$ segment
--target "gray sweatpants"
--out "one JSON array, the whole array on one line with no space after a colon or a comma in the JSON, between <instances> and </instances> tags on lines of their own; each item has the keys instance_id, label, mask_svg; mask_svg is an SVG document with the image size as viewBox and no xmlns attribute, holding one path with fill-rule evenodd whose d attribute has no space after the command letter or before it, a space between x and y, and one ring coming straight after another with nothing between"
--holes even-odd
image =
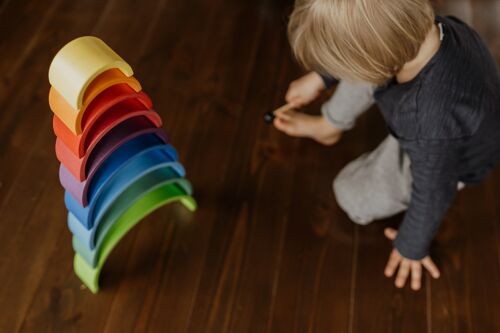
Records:
<instances>
[{"instance_id":1,"label":"gray sweatpants","mask_svg":"<svg viewBox=\"0 0 500 333\"><path fill-rule=\"evenodd\" d=\"M403 152L395 138L389 135L374 151L365 154L350 163L338 174L333 183L333 188L338 204L354 222L361 224L367 224L375 220L385 218L401 212L407 209L411 195L411 178L409 157ZM357 117L372 106L375 102L373 96L374 86L364 83L350 83L342 80L338 85L335 94L322 107L322 113L325 118L336 127L345 130L352 128Z\"/></svg>"}]
</instances>

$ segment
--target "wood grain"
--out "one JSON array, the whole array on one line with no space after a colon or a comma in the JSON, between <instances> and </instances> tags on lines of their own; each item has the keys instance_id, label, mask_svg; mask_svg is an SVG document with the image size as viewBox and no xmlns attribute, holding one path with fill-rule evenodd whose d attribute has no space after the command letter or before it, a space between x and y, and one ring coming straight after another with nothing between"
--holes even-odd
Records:
<instances>
[{"instance_id":1,"label":"wood grain","mask_svg":"<svg viewBox=\"0 0 500 333\"><path fill-rule=\"evenodd\" d=\"M382 272L392 246L383 236L383 227L398 225L401 215L366 227L355 226L336 204L331 188L334 176L351 160L375 147L387 134L381 117L375 108L363 116L335 147L323 147L310 141L286 137L263 122L262 114L281 104L289 82L302 73L291 56L286 36L286 21L293 4L292 0L161 0L157 1L97 0L54 1L0 0L0 231L0 332L319 332L500 332L500 173L497 169L479 186L462 190L445 220L433 246L433 255L441 269L442 277L436 281L425 275L423 291L398 290ZM89 33L105 40L132 65L146 92L151 96L192 182L201 208L192 215L176 204L153 213L128 235L113 252L102 274L102 290L97 296L84 289L72 271L71 238L67 226L62 191L58 181L50 112L47 103L49 62L57 50L69 40ZM500 64L500 0L435 0L439 12L458 16L478 29ZM306 112L318 113L319 101L308 108Z\"/></svg>"}]
</instances>

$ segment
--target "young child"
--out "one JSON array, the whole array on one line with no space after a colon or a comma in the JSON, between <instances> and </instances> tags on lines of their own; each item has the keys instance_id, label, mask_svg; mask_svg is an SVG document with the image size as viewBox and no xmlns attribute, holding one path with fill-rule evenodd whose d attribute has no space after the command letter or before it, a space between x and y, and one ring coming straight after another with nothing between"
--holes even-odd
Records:
<instances>
[{"instance_id":1,"label":"young child","mask_svg":"<svg viewBox=\"0 0 500 333\"><path fill-rule=\"evenodd\" d=\"M459 187L481 181L500 159L500 76L494 60L487 48L476 32L455 17L436 17L428 0L297 0L289 25L289 38L293 52L302 65L312 72L291 83L285 100L296 109L315 99L322 91L340 80L334 95L322 108L322 116L311 116L291 110L278 111L274 123L276 128L292 136L309 137L323 144L330 145L338 142L343 131L352 128L358 116L376 102L384 117L390 134L375 151L364 155L347 165L334 180L333 188L338 203L354 222L364 224L407 210L399 231L388 228L385 233L394 246L385 270L385 276L392 277L398 269L395 285L402 288L410 275L412 289L417 290L421 287L422 265L435 278L439 277L439 270L429 256L430 244Z\"/></svg>"}]
</instances>

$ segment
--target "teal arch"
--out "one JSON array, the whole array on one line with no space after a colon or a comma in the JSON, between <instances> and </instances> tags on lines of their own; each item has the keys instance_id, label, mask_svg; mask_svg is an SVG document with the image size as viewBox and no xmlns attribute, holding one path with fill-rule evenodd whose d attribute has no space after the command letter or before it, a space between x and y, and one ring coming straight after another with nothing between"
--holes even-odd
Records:
<instances>
[{"instance_id":1,"label":"teal arch","mask_svg":"<svg viewBox=\"0 0 500 333\"><path fill-rule=\"evenodd\" d=\"M138 199L158 186L167 183L174 183L184 190L185 194L192 195L192 187L188 180L179 177L178 169L182 167L178 162L168 162L155 165L147 170L141 175L132 180L127 186L120 189L117 193L99 213L93 223L93 227L87 230L80 221L70 212L68 212L68 227L79 242L76 243L79 247L74 247L90 265L95 265L94 258L96 250L97 244L121 215Z\"/></svg>"}]
</instances>

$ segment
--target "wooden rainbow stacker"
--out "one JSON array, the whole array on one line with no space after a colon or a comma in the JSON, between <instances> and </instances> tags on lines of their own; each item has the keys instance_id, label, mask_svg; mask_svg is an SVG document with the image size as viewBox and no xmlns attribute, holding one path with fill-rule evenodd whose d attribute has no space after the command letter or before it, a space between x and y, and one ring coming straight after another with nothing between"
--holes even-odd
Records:
<instances>
[{"instance_id":1,"label":"wooden rainbow stacker","mask_svg":"<svg viewBox=\"0 0 500 333\"><path fill-rule=\"evenodd\" d=\"M65 203L68 210L68 225L73 237L73 247L75 251L74 266L75 273L94 294L99 290L99 274L109 254L122 237L143 218L157 208L174 201L179 201L190 211L196 210L196 203L192 196L192 186L185 177L185 170L178 160L177 152L169 142L160 117L152 108L152 100L144 93L138 80L134 78L132 68L118 55L101 40L95 37L85 36L69 42L54 57L49 70L50 91L49 100L50 107L54 114L53 127L57 138L55 146L57 159L61 162L59 173L61 183L65 190Z\"/></svg>"}]
</instances>

